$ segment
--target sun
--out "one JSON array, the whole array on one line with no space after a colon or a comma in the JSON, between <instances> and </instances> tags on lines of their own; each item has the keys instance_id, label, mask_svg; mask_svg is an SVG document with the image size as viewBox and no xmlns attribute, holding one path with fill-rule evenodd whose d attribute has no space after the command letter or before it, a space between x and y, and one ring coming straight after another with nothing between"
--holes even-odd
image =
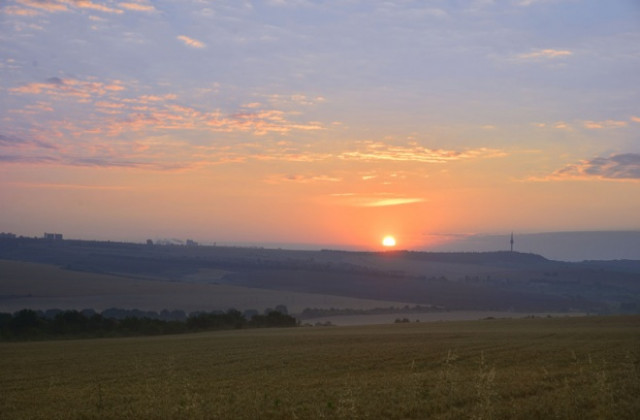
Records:
<instances>
[{"instance_id":1,"label":"sun","mask_svg":"<svg viewBox=\"0 0 640 420\"><path fill-rule=\"evenodd\" d=\"M394 237L392 236L385 236L382 241L382 245L385 247L393 247L396 245L396 241Z\"/></svg>"}]
</instances>

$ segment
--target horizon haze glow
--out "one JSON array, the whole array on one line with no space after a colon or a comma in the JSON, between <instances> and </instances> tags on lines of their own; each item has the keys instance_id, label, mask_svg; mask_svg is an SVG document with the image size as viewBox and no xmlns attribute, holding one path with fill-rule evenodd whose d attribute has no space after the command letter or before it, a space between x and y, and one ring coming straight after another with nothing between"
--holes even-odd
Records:
<instances>
[{"instance_id":1,"label":"horizon haze glow","mask_svg":"<svg viewBox=\"0 0 640 420\"><path fill-rule=\"evenodd\" d=\"M190 238L202 242L330 244L351 249L379 249L386 234L394 236L398 249L428 249L474 235L596 230L640 231L640 5L634 0L585 0L369 1L327 2L307 0L238 1L176 1L8 0L0 7L0 230L34 236L56 231L70 238L141 241L147 238Z\"/></svg>"}]
</instances>

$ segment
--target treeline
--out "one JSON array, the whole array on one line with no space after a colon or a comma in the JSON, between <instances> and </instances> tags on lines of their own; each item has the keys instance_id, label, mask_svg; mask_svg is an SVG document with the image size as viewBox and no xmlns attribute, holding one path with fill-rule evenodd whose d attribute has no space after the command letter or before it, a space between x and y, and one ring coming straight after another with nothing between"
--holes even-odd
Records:
<instances>
[{"instance_id":1,"label":"treeline","mask_svg":"<svg viewBox=\"0 0 640 420\"><path fill-rule=\"evenodd\" d=\"M327 309L321 308L305 308L299 316L300 319L309 319L333 316L360 315L393 314L398 313L420 313L441 312L445 310L443 307L431 305L426 306L422 305L416 305L412 306L406 305L403 307L396 307L392 306L388 307L380 307L368 309L338 308L331 308Z\"/></svg>"},{"instance_id":2,"label":"treeline","mask_svg":"<svg viewBox=\"0 0 640 420\"><path fill-rule=\"evenodd\" d=\"M114 311L100 313L72 310L49 312L35 311L28 308L14 313L0 313L0 340L29 340L67 338L91 338L175 334L231 329L281 327L293 327L298 325L297 320L288 314L273 310L269 311L265 314L254 314L249 318L235 308L224 312L200 312L191 314L183 319L161 319L160 317L138 316L144 312L134 310L118 312L118 316L112 316ZM180 318L180 313L174 313L175 318ZM130 313L123 317L123 313Z\"/></svg>"}]
</instances>

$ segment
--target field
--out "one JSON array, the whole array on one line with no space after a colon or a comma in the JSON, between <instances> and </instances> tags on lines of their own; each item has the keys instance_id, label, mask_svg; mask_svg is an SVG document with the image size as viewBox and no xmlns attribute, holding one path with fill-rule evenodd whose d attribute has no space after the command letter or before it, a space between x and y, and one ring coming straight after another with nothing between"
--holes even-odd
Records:
<instances>
[{"instance_id":1,"label":"field","mask_svg":"<svg viewBox=\"0 0 640 420\"><path fill-rule=\"evenodd\" d=\"M14 312L26 308L41 310L56 308L81 310L87 308L100 311L112 307L159 311L163 309L193 311L225 310L235 308L240 310L253 309L261 310L283 304L293 312L299 312L308 307L369 309L377 307L404 306L403 302L371 300L321 294L301 293L242 287L198 281L174 281L140 278L67 270L52 265L0 259L0 312ZM197 280L197 274L192 277Z\"/></svg>"},{"instance_id":2,"label":"field","mask_svg":"<svg viewBox=\"0 0 640 420\"><path fill-rule=\"evenodd\" d=\"M633 419L640 415L640 319L636 317L590 317L395 324L374 326L230 331L164 337L18 343L0 343L0 419L109 418L288 418L292 419L335 418L470 418L485 419L530 418Z\"/></svg>"}]
</instances>

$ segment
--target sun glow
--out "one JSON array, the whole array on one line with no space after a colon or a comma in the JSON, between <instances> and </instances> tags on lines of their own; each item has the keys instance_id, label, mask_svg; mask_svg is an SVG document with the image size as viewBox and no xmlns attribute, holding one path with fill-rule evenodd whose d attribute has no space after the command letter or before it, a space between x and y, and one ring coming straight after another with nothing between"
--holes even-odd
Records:
<instances>
[{"instance_id":1,"label":"sun glow","mask_svg":"<svg viewBox=\"0 0 640 420\"><path fill-rule=\"evenodd\" d=\"M386 236L382 241L382 245L385 247L393 247L396 245L396 241L394 237L392 236Z\"/></svg>"}]
</instances>

